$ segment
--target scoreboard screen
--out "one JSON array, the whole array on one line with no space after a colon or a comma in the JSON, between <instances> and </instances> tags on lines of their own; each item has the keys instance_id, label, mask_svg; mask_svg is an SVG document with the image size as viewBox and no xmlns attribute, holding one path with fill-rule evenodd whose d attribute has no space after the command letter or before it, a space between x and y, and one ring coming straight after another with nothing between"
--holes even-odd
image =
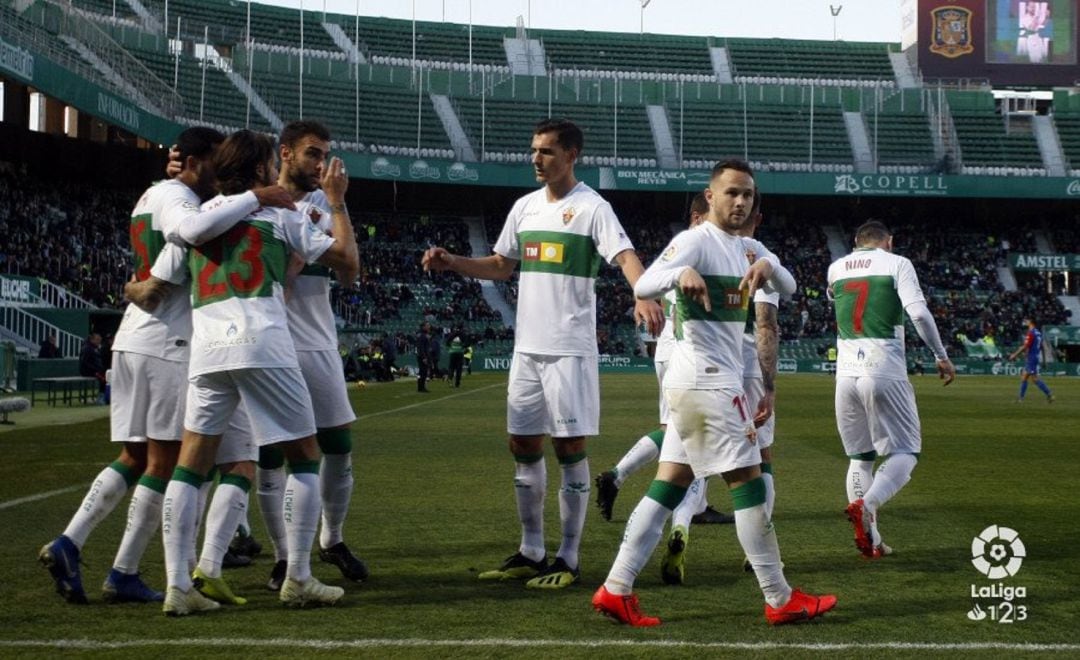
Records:
<instances>
[{"instance_id":1,"label":"scoreboard screen","mask_svg":"<svg viewBox=\"0 0 1080 660\"><path fill-rule=\"evenodd\" d=\"M1075 65L1077 61L1077 50L1075 16L1075 8L1071 0L1042 0L1038 1L992 0L986 16L986 59L988 63L1023 64Z\"/></svg>"},{"instance_id":2,"label":"scoreboard screen","mask_svg":"<svg viewBox=\"0 0 1080 660\"><path fill-rule=\"evenodd\" d=\"M936 80L987 79L994 87L1037 88L1080 85L1080 65L1078 59L1080 0L919 0L916 18L918 63L924 79L931 83Z\"/></svg>"}]
</instances>

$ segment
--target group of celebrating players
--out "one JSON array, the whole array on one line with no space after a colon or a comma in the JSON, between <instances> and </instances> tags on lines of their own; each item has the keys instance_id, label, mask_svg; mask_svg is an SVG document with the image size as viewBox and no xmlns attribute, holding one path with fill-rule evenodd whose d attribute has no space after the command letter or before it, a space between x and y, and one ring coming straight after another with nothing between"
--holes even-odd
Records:
<instances>
[{"instance_id":1,"label":"group of celebrating players","mask_svg":"<svg viewBox=\"0 0 1080 660\"><path fill-rule=\"evenodd\" d=\"M252 479L277 559L269 585L288 606L334 604L345 592L311 576L310 554L318 530L320 556L357 582L367 578L367 567L345 546L342 529L352 491L351 422L355 420L346 392L329 293L331 272L343 283L353 283L359 271L357 245L344 200L349 178L340 159L329 158L330 134L316 121L287 124L276 148L271 138L245 130L227 136L198 126L180 134L170 178L147 189L132 213L131 238L136 274L124 293L131 301L116 337L112 370L112 440L121 444L120 457L98 475L66 530L39 553L63 597L85 603L78 558L88 535L134 485L127 527L103 589L106 600L162 602L166 615L182 615L245 602L221 577L222 560L245 512ZM796 282L774 253L752 237L762 217L761 196L748 163L720 161L692 207L691 225L645 270L610 205L573 173L585 143L580 128L565 119L539 121L532 137L532 165L540 188L516 201L490 256L467 259L435 246L424 251L422 268L484 279L507 279L520 267L515 343L507 396L507 430L515 466L514 491L522 530L520 546L499 568L481 573L481 580L524 580L530 589L561 589L580 581L579 546L591 492L586 439L599 433L599 391L594 282L603 261L618 265L636 297L634 317L659 339L655 366L661 383L660 429L643 438L616 468L596 478L600 505L607 519L622 480L654 458L659 460L656 477L631 515L610 572L591 600L595 610L631 626L656 626L660 619L642 614L633 585L674 514L662 569L665 582L681 583L691 517L704 507L705 479L719 474L731 491L738 540L763 593L768 624L812 619L835 607L836 596L807 594L788 585L771 516L776 494L772 471L779 298L795 292ZM847 513L859 552L873 560L892 553L877 528L878 510L908 482L921 450L921 431L904 353L904 313L933 353L946 385L956 376L908 259L892 254L892 236L882 223L869 220L856 231L854 252L832 264L827 275L839 327L835 416L849 464ZM548 477L543 442L550 435L561 472L559 549L549 562L542 521ZM164 593L153 590L139 578L138 563L160 521L168 582ZM199 525L205 528L201 554L195 551Z\"/></svg>"}]
</instances>

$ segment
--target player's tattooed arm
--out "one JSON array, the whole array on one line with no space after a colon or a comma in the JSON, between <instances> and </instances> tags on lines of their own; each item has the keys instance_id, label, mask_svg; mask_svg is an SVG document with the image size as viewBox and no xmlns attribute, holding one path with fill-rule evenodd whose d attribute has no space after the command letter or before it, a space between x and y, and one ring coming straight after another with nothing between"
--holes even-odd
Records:
<instances>
[{"instance_id":1,"label":"player's tattooed arm","mask_svg":"<svg viewBox=\"0 0 1080 660\"><path fill-rule=\"evenodd\" d=\"M775 378L777 371L779 339L779 329L777 317L777 307L771 303L757 302L755 306L756 330L755 334L758 357L762 375L764 390L768 392L775 392Z\"/></svg>"},{"instance_id":2,"label":"player's tattooed arm","mask_svg":"<svg viewBox=\"0 0 1080 660\"><path fill-rule=\"evenodd\" d=\"M152 276L140 282L133 276L131 280L125 284L124 297L133 304L147 312L151 312L161 303L171 286L170 283Z\"/></svg>"}]
</instances>

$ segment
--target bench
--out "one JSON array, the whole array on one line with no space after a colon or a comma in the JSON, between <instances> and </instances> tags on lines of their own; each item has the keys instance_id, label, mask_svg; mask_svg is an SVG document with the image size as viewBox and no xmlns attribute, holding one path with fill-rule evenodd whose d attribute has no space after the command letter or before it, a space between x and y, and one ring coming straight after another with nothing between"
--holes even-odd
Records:
<instances>
[{"instance_id":1,"label":"bench","mask_svg":"<svg viewBox=\"0 0 1080 660\"><path fill-rule=\"evenodd\" d=\"M77 400L82 403L95 401L99 393L99 382L96 378L88 377L75 376L71 377L52 377L32 379L31 388L31 404L36 403L36 395L40 389L45 395L48 405L55 406L58 400L70 406L73 400Z\"/></svg>"}]
</instances>

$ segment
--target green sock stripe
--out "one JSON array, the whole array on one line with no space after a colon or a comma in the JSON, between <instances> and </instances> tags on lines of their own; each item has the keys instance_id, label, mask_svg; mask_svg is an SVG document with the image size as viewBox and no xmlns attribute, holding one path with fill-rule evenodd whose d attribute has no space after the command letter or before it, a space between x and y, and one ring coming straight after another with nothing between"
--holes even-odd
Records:
<instances>
[{"instance_id":1,"label":"green sock stripe","mask_svg":"<svg viewBox=\"0 0 1080 660\"><path fill-rule=\"evenodd\" d=\"M645 435L656 444L657 448L659 449L662 447L663 439L665 432L663 428L658 428Z\"/></svg>"},{"instance_id":2,"label":"green sock stripe","mask_svg":"<svg viewBox=\"0 0 1080 660\"><path fill-rule=\"evenodd\" d=\"M247 477L237 474L226 474L221 477L220 484L221 485L229 484L241 489L243 492L247 493L250 491L251 483Z\"/></svg>"},{"instance_id":3,"label":"green sock stripe","mask_svg":"<svg viewBox=\"0 0 1080 660\"><path fill-rule=\"evenodd\" d=\"M318 474L320 465L319 461L309 461L289 462L288 467L290 473L297 474L305 473L312 474Z\"/></svg>"},{"instance_id":4,"label":"green sock stripe","mask_svg":"<svg viewBox=\"0 0 1080 660\"><path fill-rule=\"evenodd\" d=\"M205 479L206 482L212 482L216 480L219 474L219 470L217 466L214 466L206 476Z\"/></svg>"},{"instance_id":5,"label":"green sock stripe","mask_svg":"<svg viewBox=\"0 0 1080 660\"><path fill-rule=\"evenodd\" d=\"M848 457L853 460L868 461L872 461L876 460L877 456L877 452L873 450L868 452L853 454L848 454Z\"/></svg>"},{"instance_id":6,"label":"green sock stripe","mask_svg":"<svg viewBox=\"0 0 1080 660\"><path fill-rule=\"evenodd\" d=\"M125 481L128 488L132 487L137 482L138 477L132 469L121 461L117 460L111 463L109 467L120 474Z\"/></svg>"},{"instance_id":7,"label":"green sock stripe","mask_svg":"<svg viewBox=\"0 0 1080 660\"><path fill-rule=\"evenodd\" d=\"M773 471L771 463L762 462L760 465L761 472L766 473L772 475Z\"/></svg>"},{"instance_id":8,"label":"green sock stripe","mask_svg":"<svg viewBox=\"0 0 1080 660\"><path fill-rule=\"evenodd\" d=\"M645 497L652 499L664 507L670 510L674 510L682 501L688 489L669 482L658 480L654 480L650 485Z\"/></svg>"},{"instance_id":9,"label":"green sock stripe","mask_svg":"<svg viewBox=\"0 0 1080 660\"><path fill-rule=\"evenodd\" d=\"M559 464L566 466L575 464L587 458L587 454L584 450L567 456L557 457Z\"/></svg>"},{"instance_id":10,"label":"green sock stripe","mask_svg":"<svg viewBox=\"0 0 1080 660\"><path fill-rule=\"evenodd\" d=\"M766 487L765 482L760 476L743 484L731 490L733 501L734 510L748 509L758 505L766 504Z\"/></svg>"},{"instance_id":11,"label":"green sock stripe","mask_svg":"<svg viewBox=\"0 0 1080 660\"><path fill-rule=\"evenodd\" d=\"M352 436L350 428L319 428L316 433L316 439L321 450L324 454L339 455L349 454L352 450Z\"/></svg>"},{"instance_id":12,"label":"green sock stripe","mask_svg":"<svg viewBox=\"0 0 1080 660\"><path fill-rule=\"evenodd\" d=\"M167 484L167 480L150 475L145 474L138 479L138 484L144 487L159 493L164 494Z\"/></svg>"},{"instance_id":13,"label":"green sock stripe","mask_svg":"<svg viewBox=\"0 0 1080 660\"><path fill-rule=\"evenodd\" d=\"M541 453L531 454L514 454L514 458L515 462L528 464L537 462L543 460L544 456L542 452Z\"/></svg>"},{"instance_id":14,"label":"green sock stripe","mask_svg":"<svg viewBox=\"0 0 1080 660\"><path fill-rule=\"evenodd\" d=\"M258 462L258 466L263 469L269 470L281 468L285 465L285 457L283 449L276 445L268 445L259 448Z\"/></svg>"},{"instance_id":15,"label":"green sock stripe","mask_svg":"<svg viewBox=\"0 0 1080 660\"><path fill-rule=\"evenodd\" d=\"M172 479L184 482L196 488L200 488L206 480L206 476L198 473L185 467L178 465L173 471Z\"/></svg>"}]
</instances>

